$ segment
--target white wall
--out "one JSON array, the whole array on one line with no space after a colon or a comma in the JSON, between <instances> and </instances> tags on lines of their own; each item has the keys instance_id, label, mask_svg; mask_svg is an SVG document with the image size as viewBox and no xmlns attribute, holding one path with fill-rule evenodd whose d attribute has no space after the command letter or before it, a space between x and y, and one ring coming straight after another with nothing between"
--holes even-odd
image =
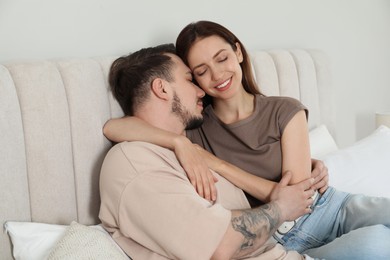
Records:
<instances>
[{"instance_id":1,"label":"white wall","mask_svg":"<svg viewBox=\"0 0 390 260\"><path fill-rule=\"evenodd\" d=\"M214 20L231 29L246 45L247 49L290 48L316 48L324 50L329 56L332 63L332 81L335 89L336 131L336 138L340 146L346 146L367 135L374 129L374 111L379 110L390 110L390 0L245 0L241 1L233 0L154 0L108 0L0 0L0 62L23 60L69 57L85 57L107 55L122 55L140 48L165 42L173 42L181 28L189 22L202 19Z\"/></svg>"}]
</instances>

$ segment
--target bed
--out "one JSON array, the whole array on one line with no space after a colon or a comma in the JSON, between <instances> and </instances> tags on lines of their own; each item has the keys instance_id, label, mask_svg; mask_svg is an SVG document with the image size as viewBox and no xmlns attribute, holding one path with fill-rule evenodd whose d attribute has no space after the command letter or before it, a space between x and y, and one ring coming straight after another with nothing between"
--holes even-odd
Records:
<instances>
[{"instance_id":1,"label":"bed","mask_svg":"<svg viewBox=\"0 0 390 260\"><path fill-rule=\"evenodd\" d=\"M112 145L102 134L102 126L109 118L123 116L122 111L110 92L107 81L107 75L111 64L115 57L98 57L87 59L63 59L26 62L22 61L8 62L0 65L0 146L2 150L0 161L0 221L4 226L4 231L0 237L0 259L38 259L47 258L52 251L68 232L88 229L94 239L98 236L103 241L101 247L110 247L113 251L121 249L115 247L98 224L99 198L98 182L100 168L105 155ZM378 186L378 178L389 178L389 166L385 163L390 154L390 133L388 128L382 126L368 137L345 149L338 149L337 144L334 140L334 117L329 59L326 54L320 50L298 49L271 49L251 52L253 70L264 94L290 96L301 100L310 110L309 122L311 147L313 156L324 160L328 165L332 184L339 188L353 192L362 192L373 195L390 196L382 181Z\"/></svg>"}]
</instances>

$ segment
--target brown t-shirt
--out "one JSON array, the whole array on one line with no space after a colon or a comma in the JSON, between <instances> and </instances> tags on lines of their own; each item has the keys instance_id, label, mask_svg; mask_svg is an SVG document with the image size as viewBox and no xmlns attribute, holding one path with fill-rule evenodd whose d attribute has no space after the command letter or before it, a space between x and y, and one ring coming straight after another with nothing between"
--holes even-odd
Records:
<instances>
[{"instance_id":1,"label":"brown t-shirt","mask_svg":"<svg viewBox=\"0 0 390 260\"><path fill-rule=\"evenodd\" d=\"M285 128L288 123L297 112L301 110L308 110L298 100L287 97L268 97L257 95L255 97L255 106L253 114L247 118L231 124L224 124L215 114L211 105L205 108L204 113L204 123L200 128L193 130L187 132L188 138L214 154L218 157L235 165L252 174L274 181L281 180L282 164L281 137ZM245 193L252 207L263 204L260 201Z\"/></svg>"}]
</instances>

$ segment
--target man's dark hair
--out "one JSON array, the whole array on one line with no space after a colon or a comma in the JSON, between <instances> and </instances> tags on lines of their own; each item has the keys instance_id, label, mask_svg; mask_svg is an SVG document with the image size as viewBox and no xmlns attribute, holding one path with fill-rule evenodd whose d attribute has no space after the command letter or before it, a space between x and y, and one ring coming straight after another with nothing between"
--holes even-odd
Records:
<instances>
[{"instance_id":1,"label":"man's dark hair","mask_svg":"<svg viewBox=\"0 0 390 260\"><path fill-rule=\"evenodd\" d=\"M151 84L154 79L161 78L170 82L174 81L171 71L174 64L171 58L167 54L177 54L173 44L164 44L154 47L144 48L127 56L121 57L115 60L111 66L109 74L109 82L113 94L119 103L124 112L125 115L133 116L137 108L149 97Z\"/></svg>"}]
</instances>

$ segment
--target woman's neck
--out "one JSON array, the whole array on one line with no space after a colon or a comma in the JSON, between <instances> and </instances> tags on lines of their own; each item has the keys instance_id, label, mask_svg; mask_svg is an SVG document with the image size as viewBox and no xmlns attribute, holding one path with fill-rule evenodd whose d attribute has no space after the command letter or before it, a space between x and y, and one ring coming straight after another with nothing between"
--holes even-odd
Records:
<instances>
[{"instance_id":1,"label":"woman's neck","mask_svg":"<svg viewBox=\"0 0 390 260\"><path fill-rule=\"evenodd\" d=\"M255 99L254 95L248 93L243 89L232 98L228 99L213 99L213 109L215 114L220 120L226 124L234 123L244 119L250 116L254 111L255 106L254 105L254 99Z\"/></svg>"}]
</instances>

